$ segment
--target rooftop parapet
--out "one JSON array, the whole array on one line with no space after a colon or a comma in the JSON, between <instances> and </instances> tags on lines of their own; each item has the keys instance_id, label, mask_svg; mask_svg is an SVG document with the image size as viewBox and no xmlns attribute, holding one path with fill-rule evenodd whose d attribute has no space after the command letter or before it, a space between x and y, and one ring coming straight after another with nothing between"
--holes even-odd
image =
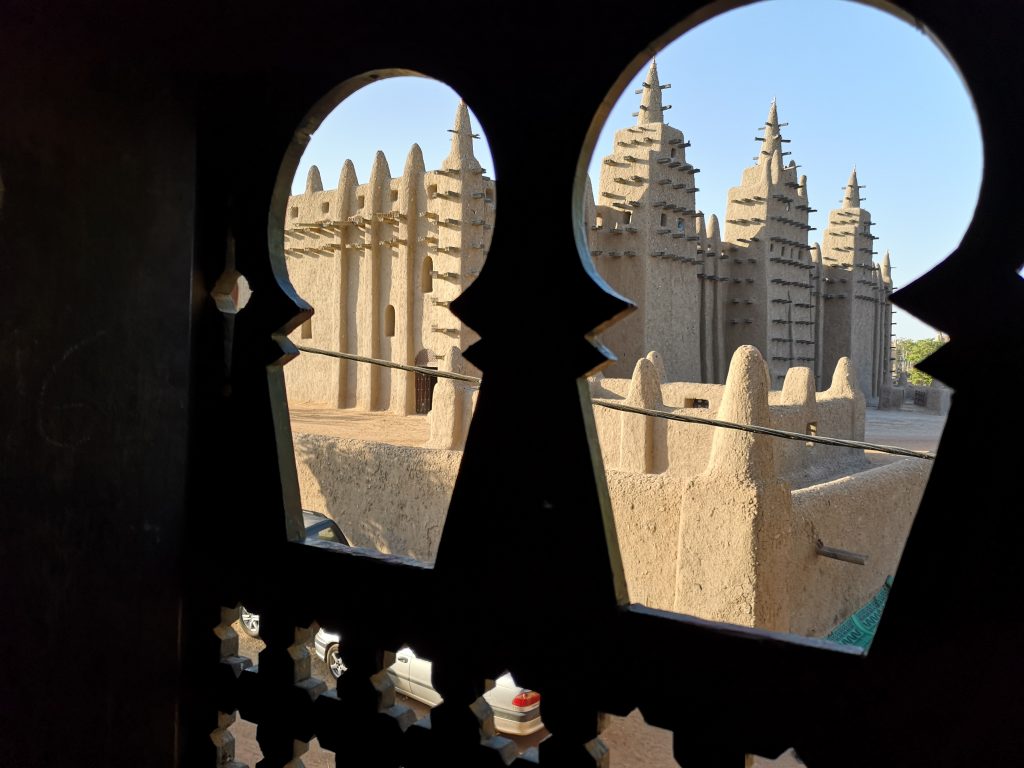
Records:
<instances>
[{"instance_id":1,"label":"rooftop parapet","mask_svg":"<svg viewBox=\"0 0 1024 768\"><path fill-rule=\"evenodd\" d=\"M723 421L764 426L771 426L768 395L770 385L767 367L759 351L753 346L745 345L739 347L732 356L723 396L716 418ZM755 482L774 477L774 462L771 438L763 435L716 427L707 471L713 473L726 473Z\"/></svg>"},{"instance_id":2,"label":"rooftop parapet","mask_svg":"<svg viewBox=\"0 0 1024 768\"><path fill-rule=\"evenodd\" d=\"M805 367L791 367L786 373L781 393L780 402L786 405L810 405L815 403L816 393L814 377L812 371Z\"/></svg>"},{"instance_id":3,"label":"rooftop parapet","mask_svg":"<svg viewBox=\"0 0 1024 768\"><path fill-rule=\"evenodd\" d=\"M662 472L667 466L667 423L664 419L636 414L620 413L621 435L618 468L623 470L650 473ZM661 386L662 382L658 367L660 356L653 351L648 357L640 358L636 364L625 401L626 405L654 410L663 410L663 403ZM651 355L657 356L657 361L650 359Z\"/></svg>"}]
</instances>

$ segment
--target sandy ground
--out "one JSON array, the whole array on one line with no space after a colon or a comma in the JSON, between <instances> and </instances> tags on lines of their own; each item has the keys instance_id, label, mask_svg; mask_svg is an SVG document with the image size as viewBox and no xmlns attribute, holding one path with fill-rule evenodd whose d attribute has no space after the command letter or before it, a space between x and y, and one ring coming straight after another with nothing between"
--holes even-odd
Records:
<instances>
[{"instance_id":1,"label":"sandy ground","mask_svg":"<svg viewBox=\"0 0 1024 768\"><path fill-rule=\"evenodd\" d=\"M289 406L293 433L305 433L326 435L336 437L371 440L384 443L413 446L425 444L429 436L427 417L423 415L403 416L380 412L369 413L298 404Z\"/></svg>"},{"instance_id":2,"label":"sandy ground","mask_svg":"<svg viewBox=\"0 0 1024 768\"><path fill-rule=\"evenodd\" d=\"M946 420L946 416L929 412L916 406L905 405L901 411L881 410L870 408L866 409L865 426L865 441L878 444L899 447L915 450L936 452ZM900 460L899 456L871 451L866 451L867 457L872 464L878 465Z\"/></svg>"},{"instance_id":3,"label":"sandy ground","mask_svg":"<svg viewBox=\"0 0 1024 768\"><path fill-rule=\"evenodd\" d=\"M919 407L906 405L901 411L883 410L872 408L866 410L865 431L866 441L918 450L936 450L947 417L929 412Z\"/></svg>"}]
</instances>

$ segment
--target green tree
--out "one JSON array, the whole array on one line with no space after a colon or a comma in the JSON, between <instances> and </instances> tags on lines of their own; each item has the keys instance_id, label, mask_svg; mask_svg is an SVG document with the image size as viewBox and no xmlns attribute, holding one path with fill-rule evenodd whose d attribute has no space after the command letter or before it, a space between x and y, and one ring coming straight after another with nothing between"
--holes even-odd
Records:
<instances>
[{"instance_id":1,"label":"green tree","mask_svg":"<svg viewBox=\"0 0 1024 768\"><path fill-rule=\"evenodd\" d=\"M930 386L933 377L916 368L916 364L920 362L938 350L946 341L935 339L922 339L918 340L906 339L897 339L895 343L897 357L898 371L906 374L908 383L919 386Z\"/></svg>"}]
</instances>

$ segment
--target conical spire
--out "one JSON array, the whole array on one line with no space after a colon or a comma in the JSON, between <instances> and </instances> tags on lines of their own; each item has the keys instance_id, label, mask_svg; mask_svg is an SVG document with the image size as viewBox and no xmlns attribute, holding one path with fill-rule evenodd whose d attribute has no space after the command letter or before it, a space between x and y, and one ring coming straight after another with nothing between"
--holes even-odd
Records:
<instances>
[{"instance_id":1,"label":"conical spire","mask_svg":"<svg viewBox=\"0 0 1024 768\"><path fill-rule=\"evenodd\" d=\"M334 191L334 202L331 207L335 217L343 219L353 214L353 204L355 200L355 188L359 183L355 176L355 167L350 160L346 160L341 167L341 171L338 175L338 185Z\"/></svg>"},{"instance_id":2,"label":"conical spire","mask_svg":"<svg viewBox=\"0 0 1024 768\"><path fill-rule=\"evenodd\" d=\"M659 352L655 350L651 350L645 357L652 362L657 372L659 385L667 380L666 371L663 358Z\"/></svg>"},{"instance_id":3,"label":"conical spire","mask_svg":"<svg viewBox=\"0 0 1024 768\"><path fill-rule=\"evenodd\" d=\"M707 231L707 236L709 240L718 240L720 237L720 227L719 220L716 214L712 214L708 220Z\"/></svg>"},{"instance_id":4,"label":"conical spire","mask_svg":"<svg viewBox=\"0 0 1024 768\"><path fill-rule=\"evenodd\" d=\"M652 60L642 89L643 91L640 109L638 115L638 125L663 122L663 111L661 87L656 65L656 61Z\"/></svg>"},{"instance_id":5,"label":"conical spire","mask_svg":"<svg viewBox=\"0 0 1024 768\"><path fill-rule=\"evenodd\" d=\"M346 159L340 172L336 193L337 205L336 209L343 218L353 213L355 199L358 182L354 165L350 159Z\"/></svg>"},{"instance_id":6,"label":"conical spire","mask_svg":"<svg viewBox=\"0 0 1024 768\"><path fill-rule=\"evenodd\" d=\"M323 186L319 170L316 165L311 165L308 172L307 176L305 192L307 194L323 191Z\"/></svg>"},{"instance_id":7,"label":"conical spire","mask_svg":"<svg viewBox=\"0 0 1024 768\"><path fill-rule=\"evenodd\" d=\"M888 285L892 284L891 275L891 267L890 254L888 250L886 250L881 263L881 275L884 283Z\"/></svg>"},{"instance_id":8,"label":"conical spire","mask_svg":"<svg viewBox=\"0 0 1024 768\"><path fill-rule=\"evenodd\" d=\"M782 391L781 399L784 404L808 407L815 404L815 382L811 371L808 367L793 366L786 371Z\"/></svg>"},{"instance_id":9,"label":"conical spire","mask_svg":"<svg viewBox=\"0 0 1024 768\"><path fill-rule=\"evenodd\" d=\"M408 153L400 184L400 196L403 201L408 200L410 192L420 188L425 168L422 152L418 144L414 143Z\"/></svg>"},{"instance_id":10,"label":"conical spire","mask_svg":"<svg viewBox=\"0 0 1024 768\"><path fill-rule=\"evenodd\" d=\"M356 171L354 165L350 159L346 159L342 167L339 177L338 188L343 189L350 187L354 187L358 185L358 181Z\"/></svg>"},{"instance_id":11,"label":"conical spire","mask_svg":"<svg viewBox=\"0 0 1024 768\"><path fill-rule=\"evenodd\" d=\"M703 211L699 210L695 212L692 225L694 234L701 237L707 237L707 230L706 223Z\"/></svg>"},{"instance_id":12,"label":"conical spire","mask_svg":"<svg viewBox=\"0 0 1024 768\"><path fill-rule=\"evenodd\" d=\"M370 208L371 212L384 210L385 195L384 190L389 189L391 176L389 167L384 152L377 150L368 183L372 203Z\"/></svg>"},{"instance_id":13,"label":"conical spire","mask_svg":"<svg viewBox=\"0 0 1024 768\"><path fill-rule=\"evenodd\" d=\"M622 412L620 416L620 437L618 469L646 473L656 473L664 470L667 464L667 424L665 420L646 416L640 417ZM663 407L660 372L657 363L648 356L638 360L634 368L625 402L627 405L660 411Z\"/></svg>"},{"instance_id":14,"label":"conical spire","mask_svg":"<svg viewBox=\"0 0 1024 768\"><path fill-rule=\"evenodd\" d=\"M407 176L416 173L421 173L425 171L425 167L421 147L415 142L411 147L408 153L403 174Z\"/></svg>"},{"instance_id":15,"label":"conical spire","mask_svg":"<svg viewBox=\"0 0 1024 768\"><path fill-rule=\"evenodd\" d=\"M453 129L449 129L452 134L450 153L442 165L444 170L457 170L465 172L476 170L480 170L480 165L473 152L473 133L468 108L465 101L460 101L457 110Z\"/></svg>"},{"instance_id":16,"label":"conical spire","mask_svg":"<svg viewBox=\"0 0 1024 768\"><path fill-rule=\"evenodd\" d=\"M854 166L845 191L842 208L860 208L860 197L858 181L856 171L856 167Z\"/></svg>"},{"instance_id":17,"label":"conical spire","mask_svg":"<svg viewBox=\"0 0 1024 768\"><path fill-rule=\"evenodd\" d=\"M855 374L852 363L849 357L844 356L838 360L832 377L832 381L829 390L827 390L828 394L833 397L854 397L860 394Z\"/></svg>"},{"instance_id":18,"label":"conical spire","mask_svg":"<svg viewBox=\"0 0 1024 768\"><path fill-rule=\"evenodd\" d=\"M780 128L777 111L777 105L774 98L771 103L764 129L765 133L758 161L758 165L769 160L775 151L782 151Z\"/></svg>"}]
</instances>

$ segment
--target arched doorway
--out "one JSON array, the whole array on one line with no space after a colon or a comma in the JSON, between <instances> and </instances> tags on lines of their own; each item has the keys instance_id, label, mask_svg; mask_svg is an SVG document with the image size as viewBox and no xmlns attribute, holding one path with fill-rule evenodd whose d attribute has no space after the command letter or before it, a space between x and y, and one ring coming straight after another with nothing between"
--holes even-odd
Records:
<instances>
[{"instance_id":1,"label":"arched doorway","mask_svg":"<svg viewBox=\"0 0 1024 768\"><path fill-rule=\"evenodd\" d=\"M415 414L427 414L431 410L433 391L437 378L423 373L415 372ZM437 369L431 354L428 350L424 349L417 353L414 364L418 367Z\"/></svg>"}]
</instances>

